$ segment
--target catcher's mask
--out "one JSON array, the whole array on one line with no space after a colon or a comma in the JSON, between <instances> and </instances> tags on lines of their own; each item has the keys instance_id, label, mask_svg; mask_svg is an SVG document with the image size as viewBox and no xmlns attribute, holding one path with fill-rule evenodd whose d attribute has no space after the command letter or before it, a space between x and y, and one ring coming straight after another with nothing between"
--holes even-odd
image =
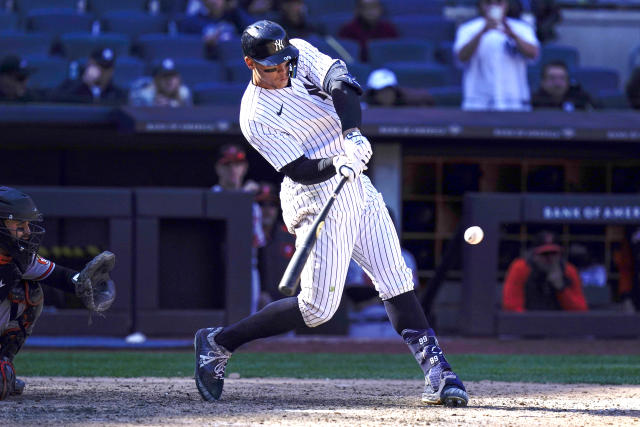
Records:
<instances>
[{"instance_id":1,"label":"catcher's mask","mask_svg":"<svg viewBox=\"0 0 640 427\"><path fill-rule=\"evenodd\" d=\"M10 254L14 258L18 257L24 264L28 263L37 252L45 232L45 228L33 222L42 222L42 215L29 195L10 187L0 186L0 247ZM29 233L22 229L24 233L20 238L17 237L16 230L8 228L6 224L6 220L25 221L29 221ZM20 228L16 229L20 232Z\"/></svg>"},{"instance_id":2,"label":"catcher's mask","mask_svg":"<svg viewBox=\"0 0 640 427\"><path fill-rule=\"evenodd\" d=\"M299 52L295 46L291 45L285 30L278 24L272 21L262 20L249 25L244 31L241 37L241 42L244 55L251 58L258 63L264 66L275 66L287 61L289 65L289 75L292 79L296 77L297 67Z\"/></svg>"}]
</instances>

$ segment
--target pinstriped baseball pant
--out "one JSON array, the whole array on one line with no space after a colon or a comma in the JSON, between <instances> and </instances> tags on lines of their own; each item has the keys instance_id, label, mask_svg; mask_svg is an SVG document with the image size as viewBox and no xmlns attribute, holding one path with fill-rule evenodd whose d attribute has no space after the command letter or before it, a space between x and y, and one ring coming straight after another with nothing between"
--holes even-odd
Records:
<instances>
[{"instance_id":1,"label":"pinstriped baseball pant","mask_svg":"<svg viewBox=\"0 0 640 427\"><path fill-rule=\"evenodd\" d=\"M414 289L411 273L402 256L398 237L381 195L364 174L354 182L347 182L329 212L322 230L301 275L301 291L298 297L298 303L305 323L311 327L317 326L331 319L339 307L344 287L349 262L352 257L369 275L382 300L386 300ZM296 234L296 245L301 244L313 221L341 178L336 176L322 183L307 186L296 183L287 178L282 182L281 195L284 221L290 231Z\"/></svg>"}]
</instances>

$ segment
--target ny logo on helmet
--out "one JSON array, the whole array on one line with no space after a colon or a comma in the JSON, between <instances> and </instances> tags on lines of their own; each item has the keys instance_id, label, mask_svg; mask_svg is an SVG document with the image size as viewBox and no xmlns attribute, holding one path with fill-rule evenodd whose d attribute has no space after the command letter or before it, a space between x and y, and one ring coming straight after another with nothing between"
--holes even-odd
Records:
<instances>
[{"instance_id":1,"label":"ny logo on helmet","mask_svg":"<svg viewBox=\"0 0 640 427\"><path fill-rule=\"evenodd\" d=\"M274 43L275 48L279 51L280 50L284 49L284 44L283 40L275 40Z\"/></svg>"}]
</instances>

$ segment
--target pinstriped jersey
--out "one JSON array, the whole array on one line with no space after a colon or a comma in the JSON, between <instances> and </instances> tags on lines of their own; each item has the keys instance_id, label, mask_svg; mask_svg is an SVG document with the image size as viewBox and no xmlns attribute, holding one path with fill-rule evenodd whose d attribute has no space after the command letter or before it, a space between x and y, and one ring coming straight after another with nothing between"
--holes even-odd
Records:
<instances>
[{"instance_id":1,"label":"pinstriped jersey","mask_svg":"<svg viewBox=\"0 0 640 427\"><path fill-rule=\"evenodd\" d=\"M323 82L328 70L337 60L326 55L304 40L293 39L289 42L299 49L297 76L290 79L290 85L281 89L267 89L259 87L250 82L242 98L240 116L240 126L243 134L250 144L278 171L284 166L302 156L312 159L332 157L344 153L340 120L334 108L331 96L322 90Z\"/></svg>"}]
</instances>

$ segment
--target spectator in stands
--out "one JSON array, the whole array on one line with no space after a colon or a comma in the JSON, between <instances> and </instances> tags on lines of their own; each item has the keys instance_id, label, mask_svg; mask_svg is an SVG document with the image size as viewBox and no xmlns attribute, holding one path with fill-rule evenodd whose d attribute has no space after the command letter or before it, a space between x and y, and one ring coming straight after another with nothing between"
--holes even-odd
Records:
<instances>
[{"instance_id":1,"label":"spectator in stands","mask_svg":"<svg viewBox=\"0 0 640 427\"><path fill-rule=\"evenodd\" d=\"M561 9L556 0L531 0L532 11L534 15L536 24L536 35L540 43L546 43L557 39L556 25L562 20Z\"/></svg>"},{"instance_id":2,"label":"spectator in stands","mask_svg":"<svg viewBox=\"0 0 640 427\"><path fill-rule=\"evenodd\" d=\"M388 69L381 68L372 71L368 77L365 94L363 99L367 106L381 106L385 107L400 106L430 106L434 104L434 100L426 89L404 88L399 86L395 73Z\"/></svg>"},{"instance_id":3,"label":"spectator in stands","mask_svg":"<svg viewBox=\"0 0 640 427\"><path fill-rule=\"evenodd\" d=\"M300 38L304 39L312 34L316 34L320 35L325 33L324 29L320 26L312 23L307 20L307 9L304 0L280 0L279 4L280 12L280 16L277 20L280 25L285 29L289 38Z\"/></svg>"},{"instance_id":4,"label":"spectator in stands","mask_svg":"<svg viewBox=\"0 0 640 427\"><path fill-rule=\"evenodd\" d=\"M537 58L539 51L539 43L532 28L521 20L507 17L507 0L479 0L478 4L481 15L463 24L458 28L453 48L456 58L464 65L463 84L463 101L462 108L466 110L530 110L530 91L527 79L527 61Z\"/></svg>"},{"instance_id":5,"label":"spectator in stands","mask_svg":"<svg viewBox=\"0 0 640 427\"><path fill-rule=\"evenodd\" d=\"M624 235L620 247L614 251L613 259L619 274L618 285L615 294L616 299L622 304L622 311L629 313L640 312L640 228L635 225L625 226Z\"/></svg>"},{"instance_id":6,"label":"spectator in stands","mask_svg":"<svg viewBox=\"0 0 640 427\"><path fill-rule=\"evenodd\" d=\"M219 42L229 40L241 34L245 27L253 22L253 18L237 4L237 0L196 0L189 3L187 7L187 16L178 23L179 30L185 33L200 34L205 45L206 52L206 56L213 58L217 58L217 46Z\"/></svg>"},{"instance_id":7,"label":"spectator in stands","mask_svg":"<svg viewBox=\"0 0 640 427\"><path fill-rule=\"evenodd\" d=\"M7 55L0 61L0 102L4 102L21 103L38 101L41 97L35 91L27 87L28 78L32 71L27 62L27 61L15 55Z\"/></svg>"},{"instance_id":8,"label":"spectator in stands","mask_svg":"<svg viewBox=\"0 0 640 427\"><path fill-rule=\"evenodd\" d=\"M585 110L592 110L598 107L597 103L591 97L578 83L570 83L569 71L567 65L562 61L553 61L544 65L541 74L541 80L539 89L532 95L532 104L534 108L539 109L545 108L550 109L563 109L564 111Z\"/></svg>"},{"instance_id":9,"label":"spectator in stands","mask_svg":"<svg viewBox=\"0 0 640 427\"><path fill-rule=\"evenodd\" d=\"M640 109L640 67L636 67L632 72L631 76L626 86L626 95L629 102L633 109Z\"/></svg>"},{"instance_id":10,"label":"spectator in stands","mask_svg":"<svg viewBox=\"0 0 640 427\"><path fill-rule=\"evenodd\" d=\"M193 104L191 92L187 86L182 83L182 80L174 62L171 58L166 58L153 68L152 79L146 78L141 79L135 82L130 92L129 101L129 105L138 106L167 106L172 107L189 106Z\"/></svg>"},{"instance_id":11,"label":"spectator in stands","mask_svg":"<svg viewBox=\"0 0 640 427\"><path fill-rule=\"evenodd\" d=\"M505 279L503 290L503 309L507 311L522 312L530 310L550 310L587 311L587 306L582 287L582 283L577 270L574 265L563 259L562 247L558 244L556 235L548 231L543 231L536 235L534 245L524 258L517 258L510 264Z\"/></svg>"},{"instance_id":12,"label":"spectator in stands","mask_svg":"<svg viewBox=\"0 0 640 427\"><path fill-rule=\"evenodd\" d=\"M113 82L113 76L116 57L112 49L108 48L97 48L92 52L84 69L79 79L67 79L54 91L52 99L57 102L81 103L90 104L117 105L126 103L127 97L127 91L116 86Z\"/></svg>"},{"instance_id":13,"label":"spectator in stands","mask_svg":"<svg viewBox=\"0 0 640 427\"><path fill-rule=\"evenodd\" d=\"M254 195L258 194L260 187L255 181L249 180L245 181L249 166L247 159L245 150L237 144L226 145L221 148L220 155L215 165L215 170L218 177L218 184L211 187L211 192L232 191L240 191L250 193ZM257 312L260 293L260 280L257 255L259 248L265 245L265 237L262 226L262 212L258 203L254 202L252 207L253 221L252 281L251 308L251 313Z\"/></svg>"},{"instance_id":14,"label":"spectator in stands","mask_svg":"<svg viewBox=\"0 0 640 427\"><path fill-rule=\"evenodd\" d=\"M360 60L367 63L368 57L368 41L372 39L393 38L399 37L398 31L391 21L383 19L383 6L380 0L357 0L355 14L353 19L340 28L338 36L343 38L356 40L360 45Z\"/></svg>"}]
</instances>

